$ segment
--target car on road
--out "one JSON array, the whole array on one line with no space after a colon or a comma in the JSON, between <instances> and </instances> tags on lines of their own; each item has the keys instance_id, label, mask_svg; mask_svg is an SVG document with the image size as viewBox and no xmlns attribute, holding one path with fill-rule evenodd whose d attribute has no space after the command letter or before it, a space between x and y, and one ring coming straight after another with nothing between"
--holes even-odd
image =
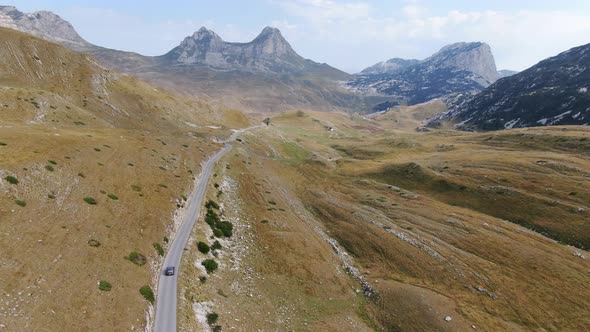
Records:
<instances>
[{"instance_id":1,"label":"car on road","mask_svg":"<svg viewBox=\"0 0 590 332\"><path fill-rule=\"evenodd\" d=\"M165 269L165 275L167 276L171 276L175 274L175 268L174 266L170 266Z\"/></svg>"}]
</instances>

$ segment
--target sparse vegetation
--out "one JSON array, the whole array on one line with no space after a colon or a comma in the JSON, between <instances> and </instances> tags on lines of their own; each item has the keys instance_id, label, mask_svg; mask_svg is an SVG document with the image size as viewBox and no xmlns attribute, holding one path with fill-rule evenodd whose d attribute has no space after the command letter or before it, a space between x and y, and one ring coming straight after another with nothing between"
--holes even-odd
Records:
<instances>
[{"instance_id":1,"label":"sparse vegetation","mask_svg":"<svg viewBox=\"0 0 590 332\"><path fill-rule=\"evenodd\" d=\"M160 255L158 256L164 256L164 252L165 254L163 247L158 243L154 243L153 246L158 254Z\"/></svg>"},{"instance_id":2,"label":"sparse vegetation","mask_svg":"<svg viewBox=\"0 0 590 332\"><path fill-rule=\"evenodd\" d=\"M150 286L146 285L146 286L141 287L139 291L142 296L149 302L153 305L155 300L155 297L153 291Z\"/></svg>"},{"instance_id":3,"label":"sparse vegetation","mask_svg":"<svg viewBox=\"0 0 590 332\"><path fill-rule=\"evenodd\" d=\"M102 291L110 291L112 288L112 284L109 282L104 280L100 280L98 284L98 289Z\"/></svg>"},{"instance_id":4,"label":"sparse vegetation","mask_svg":"<svg viewBox=\"0 0 590 332\"><path fill-rule=\"evenodd\" d=\"M216 240L211 246L211 249L214 250L221 250L222 248L222 246L220 242Z\"/></svg>"},{"instance_id":5,"label":"sparse vegetation","mask_svg":"<svg viewBox=\"0 0 590 332\"><path fill-rule=\"evenodd\" d=\"M7 176L6 175L5 180L11 184L17 185L19 182L17 178L13 176Z\"/></svg>"},{"instance_id":6,"label":"sparse vegetation","mask_svg":"<svg viewBox=\"0 0 590 332\"><path fill-rule=\"evenodd\" d=\"M15 200L15 203L20 206L23 207L24 207L28 204L24 201L20 200Z\"/></svg>"},{"instance_id":7,"label":"sparse vegetation","mask_svg":"<svg viewBox=\"0 0 590 332\"><path fill-rule=\"evenodd\" d=\"M218 318L219 317L217 313L213 312L206 314L207 322L209 325L213 325L217 322Z\"/></svg>"},{"instance_id":8,"label":"sparse vegetation","mask_svg":"<svg viewBox=\"0 0 590 332\"><path fill-rule=\"evenodd\" d=\"M57 162L53 160L48 160L48 163L55 165L57 165Z\"/></svg>"},{"instance_id":9,"label":"sparse vegetation","mask_svg":"<svg viewBox=\"0 0 590 332\"><path fill-rule=\"evenodd\" d=\"M91 205L96 205L97 203L97 201L92 197L86 197L82 199L87 203Z\"/></svg>"},{"instance_id":10,"label":"sparse vegetation","mask_svg":"<svg viewBox=\"0 0 590 332\"><path fill-rule=\"evenodd\" d=\"M47 165L46 164L45 169L49 171L54 171L54 167L51 165Z\"/></svg>"},{"instance_id":11,"label":"sparse vegetation","mask_svg":"<svg viewBox=\"0 0 590 332\"><path fill-rule=\"evenodd\" d=\"M134 191L139 192L143 189L140 186L136 185L131 185L131 189Z\"/></svg>"},{"instance_id":12,"label":"sparse vegetation","mask_svg":"<svg viewBox=\"0 0 590 332\"><path fill-rule=\"evenodd\" d=\"M209 245L201 241L197 243L197 246L199 251L204 254L208 254L210 250L210 249Z\"/></svg>"},{"instance_id":13,"label":"sparse vegetation","mask_svg":"<svg viewBox=\"0 0 590 332\"><path fill-rule=\"evenodd\" d=\"M108 194L107 197L108 197L112 200L119 200L119 197L114 194Z\"/></svg>"},{"instance_id":14,"label":"sparse vegetation","mask_svg":"<svg viewBox=\"0 0 590 332\"><path fill-rule=\"evenodd\" d=\"M88 245L92 247L100 247L101 243L97 240L93 239L91 239L88 241Z\"/></svg>"},{"instance_id":15,"label":"sparse vegetation","mask_svg":"<svg viewBox=\"0 0 590 332\"><path fill-rule=\"evenodd\" d=\"M213 259L206 259L201 263L205 268L208 273L213 273L216 269L217 271L218 266L217 262Z\"/></svg>"},{"instance_id":16,"label":"sparse vegetation","mask_svg":"<svg viewBox=\"0 0 590 332\"><path fill-rule=\"evenodd\" d=\"M147 260L145 256L138 252L134 251L130 253L126 258L127 259L135 264L139 266L142 266L146 264Z\"/></svg>"}]
</instances>

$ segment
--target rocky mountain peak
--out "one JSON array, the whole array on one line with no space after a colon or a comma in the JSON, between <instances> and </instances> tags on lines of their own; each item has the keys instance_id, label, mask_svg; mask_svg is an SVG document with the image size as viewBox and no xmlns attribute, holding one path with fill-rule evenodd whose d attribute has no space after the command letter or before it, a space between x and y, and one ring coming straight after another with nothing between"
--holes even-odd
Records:
<instances>
[{"instance_id":1,"label":"rocky mountain peak","mask_svg":"<svg viewBox=\"0 0 590 332\"><path fill-rule=\"evenodd\" d=\"M77 49L82 49L90 45L84 39L80 37L71 24L52 12L46 11L40 11L32 13L24 13L12 6L0 6L0 26L17 30L37 36L47 40L68 46Z\"/></svg>"},{"instance_id":2,"label":"rocky mountain peak","mask_svg":"<svg viewBox=\"0 0 590 332\"><path fill-rule=\"evenodd\" d=\"M423 61L427 64L440 68L454 68L471 72L477 74L485 81L480 82L486 86L494 82L498 79L498 74L491 48L488 44L480 42L460 42L445 46L441 50Z\"/></svg>"}]
</instances>

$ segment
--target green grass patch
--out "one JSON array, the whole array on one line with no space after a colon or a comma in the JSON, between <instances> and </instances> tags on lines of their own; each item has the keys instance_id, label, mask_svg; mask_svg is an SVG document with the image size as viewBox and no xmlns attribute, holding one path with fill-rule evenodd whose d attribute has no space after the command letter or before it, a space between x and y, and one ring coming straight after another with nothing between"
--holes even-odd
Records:
<instances>
[{"instance_id":1,"label":"green grass patch","mask_svg":"<svg viewBox=\"0 0 590 332\"><path fill-rule=\"evenodd\" d=\"M127 259L135 264L139 266L142 266L146 264L147 260L145 256L138 252L134 251L133 251L125 258Z\"/></svg>"},{"instance_id":2,"label":"green grass patch","mask_svg":"<svg viewBox=\"0 0 590 332\"><path fill-rule=\"evenodd\" d=\"M96 205L97 203L97 201L92 197L86 197L82 199L87 203L91 205Z\"/></svg>"},{"instance_id":3,"label":"green grass patch","mask_svg":"<svg viewBox=\"0 0 590 332\"><path fill-rule=\"evenodd\" d=\"M19 182L17 178L13 176L7 176L6 175L5 180L8 182L12 184L17 185Z\"/></svg>"},{"instance_id":4,"label":"green grass patch","mask_svg":"<svg viewBox=\"0 0 590 332\"><path fill-rule=\"evenodd\" d=\"M112 288L112 284L109 282L104 280L100 280L102 281L99 281L98 286L99 290L104 291L110 291Z\"/></svg>"},{"instance_id":5,"label":"green grass patch","mask_svg":"<svg viewBox=\"0 0 590 332\"><path fill-rule=\"evenodd\" d=\"M164 250L162 246L158 243L154 243L153 246L154 248L160 256L164 256Z\"/></svg>"},{"instance_id":6,"label":"green grass patch","mask_svg":"<svg viewBox=\"0 0 590 332\"><path fill-rule=\"evenodd\" d=\"M146 285L146 286L141 287L139 291L142 296L148 301L152 304L154 304L155 298L153 291L150 286Z\"/></svg>"}]
</instances>

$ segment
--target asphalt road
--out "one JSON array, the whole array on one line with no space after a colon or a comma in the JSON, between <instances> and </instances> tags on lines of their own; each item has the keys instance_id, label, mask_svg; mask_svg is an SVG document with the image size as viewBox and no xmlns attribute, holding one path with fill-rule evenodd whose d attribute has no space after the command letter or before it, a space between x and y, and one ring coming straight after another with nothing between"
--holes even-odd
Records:
<instances>
[{"instance_id":1,"label":"asphalt road","mask_svg":"<svg viewBox=\"0 0 590 332\"><path fill-rule=\"evenodd\" d=\"M208 182L215 163L228 152L232 149L232 145L229 143L233 141L243 132L260 126L243 129L235 132L224 142L224 147L209 159L204 164L200 175L195 186L194 193L188 204L186 213L183 221L176 233L176 235L171 244L166 255L162 268L160 271L156 308L155 327L155 332L169 332L176 331L177 323L176 317L177 305L177 284L178 276L182 271L180 265L182 254L190 236L192 230L199 216L202 203L207 187ZM168 276L164 275L164 269L169 266L176 267L175 276Z\"/></svg>"}]
</instances>

